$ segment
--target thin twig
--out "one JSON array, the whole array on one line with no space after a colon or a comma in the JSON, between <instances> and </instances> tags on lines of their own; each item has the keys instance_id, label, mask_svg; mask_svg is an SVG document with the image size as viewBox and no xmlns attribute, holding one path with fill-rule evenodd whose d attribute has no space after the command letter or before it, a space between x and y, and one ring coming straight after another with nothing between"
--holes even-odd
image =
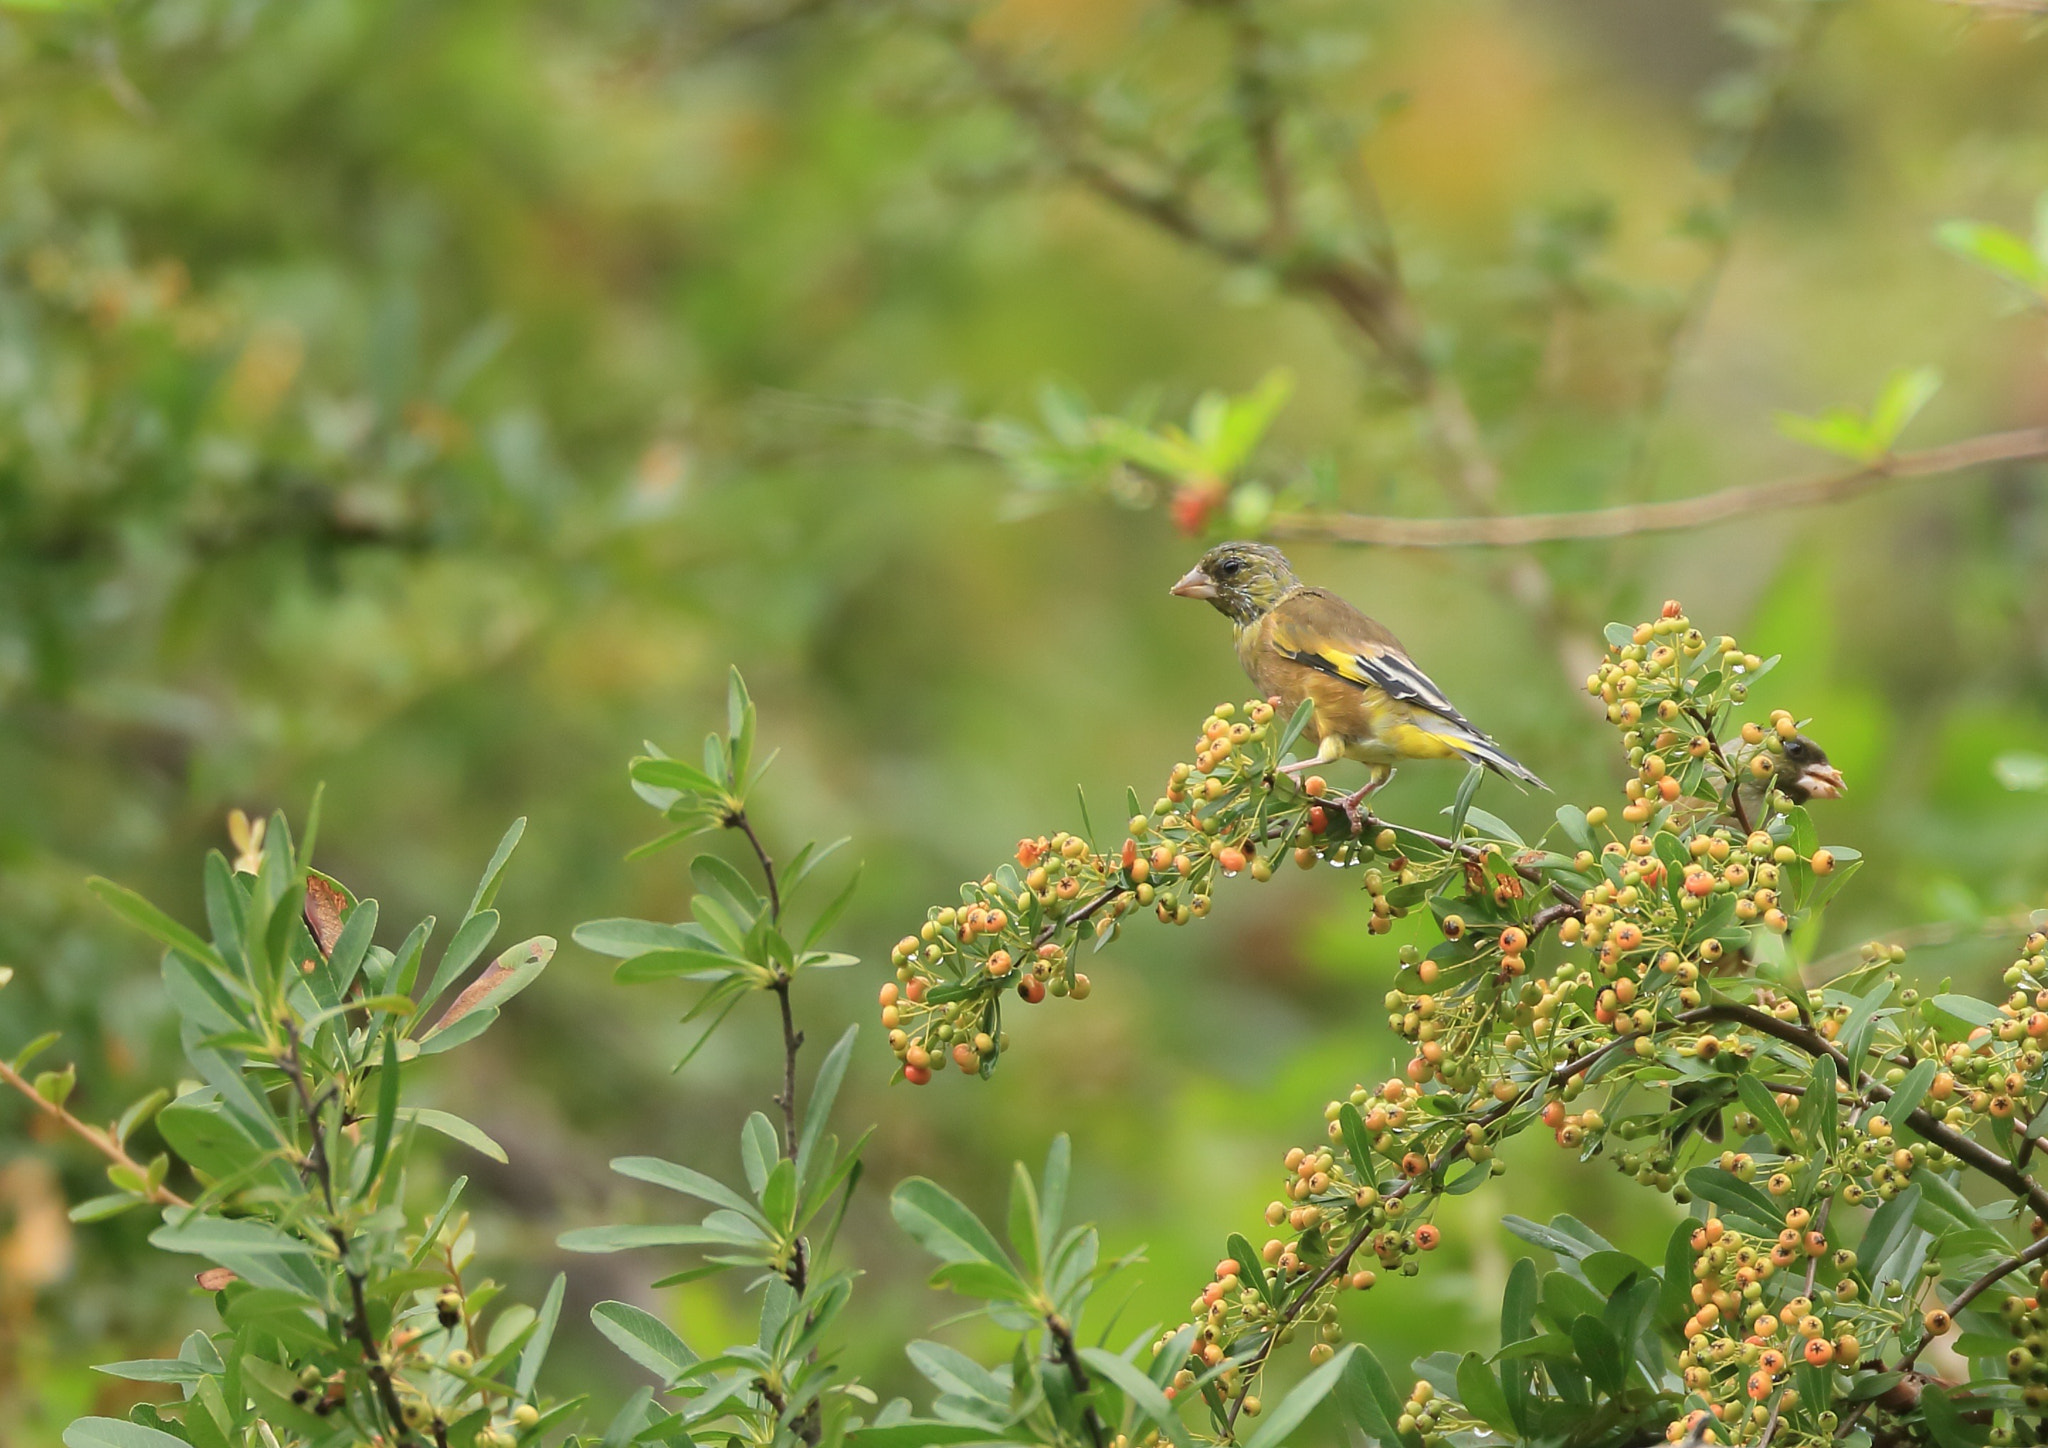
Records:
<instances>
[{"instance_id":1,"label":"thin twig","mask_svg":"<svg viewBox=\"0 0 2048 1448\"><path fill-rule=\"evenodd\" d=\"M1953 1320L1977 1297L2008 1275L2048 1255L2048 1236L2044 1236L2018 1254L2002 1262L1963 1289L1945 1309ZM1909 1370L1922 1351L1932 1343L1938 1334L1925 1332L1920 1341L1890 1370L1901 1371Z\"/></svg>"},{"instance_id":2,"label":"thin twig","mask_svg":"<svg viewBox=\"0 0 2048 1448\"><path fill-rule=\"evenodd\" d=\"M86 1142L116 1165L127 1168L147 1181L147 1168L133 1159L112 1133L84 1122L58 1103L50 1101L36 1092L33 1085L4 1061L0 1061L0 1081L16 1089L34 1105L66 1130ZM190 1202L160 1184L145 1193L145 1199L157 1205L187 1207Z\"/></svg>"},{"instance_id":3,"label":"thin twig","mask_svg":"<svg viewBox=\"0 0 2048 1448\"><path fill-rule=\"evenodd\" d=\"M1736 519L1843 502L1904 481L1934 477L1988 464L2048 458L2048 426L1988 434L1924 450L1894 454L1847 472L1736 487L1689 498L1578 511L1491 517L1414 518L1353 514L1277 514L1267 528L1273 536L1400 548L1519 547L1548 542L1608 539L1689 529Z\"/></svg>"}]
</instances>

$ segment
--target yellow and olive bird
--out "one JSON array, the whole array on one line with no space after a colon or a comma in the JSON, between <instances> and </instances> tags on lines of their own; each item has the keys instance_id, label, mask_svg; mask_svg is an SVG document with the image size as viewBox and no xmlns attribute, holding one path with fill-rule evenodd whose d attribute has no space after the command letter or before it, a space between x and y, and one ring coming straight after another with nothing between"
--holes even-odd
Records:
<instances>
[{"instance_id":1,"label":"yellow and olive bird","mask_svg":"<svg viewBox=\"0 0 2048 1448\"><path fill-rule=\"evenodd\" d=\"M1310 732L1320 743L1315 757L1284 768L1291 774L1347 757L1373 771L1367 785L1340 801L1356 828L1360 803L1392 778L1396 765L1411 760L1463 759L1540 788L1548 786L1464 717L1410 658L1390 631L1329 591L1303 586L1280 550L1251 542L1228 542L1211 549L1171 590L1177 596L1206 600L1233 621L1239 660L1257 687L1291 713L1305 699L1314 700Z\"/></svg>"}]
</instances>

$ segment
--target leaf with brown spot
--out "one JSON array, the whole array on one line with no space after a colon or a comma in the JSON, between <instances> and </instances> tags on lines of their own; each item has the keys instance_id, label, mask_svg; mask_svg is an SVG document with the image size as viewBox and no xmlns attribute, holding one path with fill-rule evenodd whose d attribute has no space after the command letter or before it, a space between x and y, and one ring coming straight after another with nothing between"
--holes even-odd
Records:
<instances>
[{"instance_id":1,"label":"leaf with brown spot","mask_svg":"<svg viewBox=\"0 0 2048 1448\"><path fill-rule=\"evenodd\" d=\"M525 988L548 964L557 946L553 937L538 936L511 947L491 963L451 1004L447 1010L420 1039L425 1040L447 1029L472 1012L485 1006L499 1006Z\"/></svg>"},{"instance_id":2,"label":"leaf with brown spot","mask_svg":"<svg viewBox=\"0 0 2048 1448\"><path fill-rule=\"evenodd\" d=\"M349 904L347 896L327 878L315 873L309 873L307 878L303 914L306 925L323 958L330 956L343 928L343 915Z\"/></svg>"}]
</instances>

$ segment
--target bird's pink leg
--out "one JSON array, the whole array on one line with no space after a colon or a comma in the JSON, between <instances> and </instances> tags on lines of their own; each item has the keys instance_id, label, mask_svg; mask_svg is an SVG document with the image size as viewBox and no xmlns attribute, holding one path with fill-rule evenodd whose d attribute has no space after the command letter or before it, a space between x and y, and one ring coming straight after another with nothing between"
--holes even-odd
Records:
<instances>
[{"instance_id":1,"label":"bird's pink leg","mask_svg":"<svg viewBox=\"0 0 2048 1448\"><path fill-rule=\"evenodd\" d=\"M1361 788L1340 798L1337 802L1349 822L1352 834L1359 834L1361 827L1361 807L1364 801L1386 785L1396 772L1390 767L1377 767L1373 778Z\"/></svg>"}]
</instances>

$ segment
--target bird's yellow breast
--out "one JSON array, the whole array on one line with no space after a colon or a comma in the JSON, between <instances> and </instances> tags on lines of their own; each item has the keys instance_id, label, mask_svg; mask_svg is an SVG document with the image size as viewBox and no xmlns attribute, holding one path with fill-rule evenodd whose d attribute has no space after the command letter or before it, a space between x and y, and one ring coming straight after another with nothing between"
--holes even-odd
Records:
<instances>
[{"instance_id":1,"label":"bird's yellow breast","mask_svg":"<svg viewBox=\"0 0 2048 1448\"><path fill-rule=\"evenodd\" d=\"M1315 701L1309 733L1319 741L1334 737L1341 742L1343 757L1372 766L1387 767L1404 760L1426 760L1462 757L1463 751L1442 733L1425 726L1426 715L1375 686L1361 685L1286 657L1270 645L1271 616L1236 628L1236 648L1243 668L1263 694L1279 698L1282 714L1290 714L1305 698Z\"/></svg>"}]
</instances>

